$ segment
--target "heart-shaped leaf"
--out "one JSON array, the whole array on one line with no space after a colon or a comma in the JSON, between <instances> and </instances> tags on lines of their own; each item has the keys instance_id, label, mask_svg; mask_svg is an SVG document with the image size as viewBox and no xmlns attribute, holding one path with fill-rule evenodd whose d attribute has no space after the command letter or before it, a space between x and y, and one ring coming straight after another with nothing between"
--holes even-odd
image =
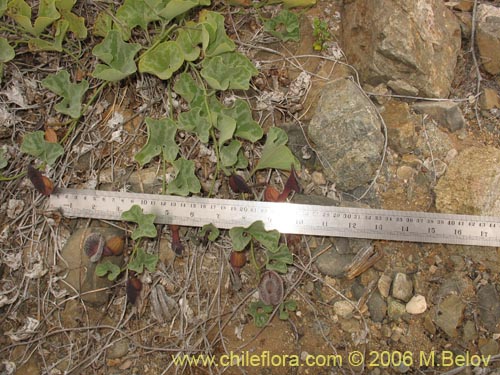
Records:
<instances>
[{"instance_id":1,"label":"heart-shaped leaf","mask_svg":"<svg viewBox=\"0 0 500 375\"><path fill-rule=\"evenodd\" d=\"M138 238L147 237L153 238L157 236L157 232L156 228L154 224L155 216L154 214L144 214L142 208L137 205L133 205L128 211L124 211L121 216L123 220L133 222L138 224L137 228L133 231L131 237L133 240L137 240Z\"/></svg>"},{"instance_id":2,"label":"heart-shaped leaf","mask_svg":"<svg viewBox=\"0 0 500 375\"><path fill-rule=\"evenodd\" d=\"M115 280L117 278L121 271L120 267L118 265L114 264L108 260L105 261L98 264L97 265L95 269L95 274L100 277L102 277L108 274L107 278L111 281Z\"/></svg>"},{"instance_id":3,"label":"heart-shaped leaf","mask_svg":"<svg viewBox=\"0 0 500 375\"><path fill-rule=\"evenodd\" d=\"M55 0L40 0L39 5L38 14L34 24L33 32L34 30L34 35L39 36L45 29L48 26L61 17L61 14L57 10L55 4Z\"/></svg>"},{"instance_id":4,"label":"heart-shaped leaf","mask_svg":"<svg viewBox=\"0 0 500 375\"><path fill-rule=\"evenodd\" d=\"M137 273L142 273L145 267L149 272L153 272L156 270L156 266L158 261L158 255L148 254L141 248L139 248L136 253L134 258L128 263L128 269Z\"/></svg>"},{"instance_id":5,"label":"heart-shaped leaf","mask_svg":"<svg viewBox=\"0 0 500 375\"><path fill-rule=\"evenodd\" d=\"M223 167L230 167L236 164L238 160L238 153L241 147L241 143L238 141L233 139L228 145L222 145L219 150L221 163Z\"/></svg>"},{"instance_id":6,"label":"heart-shaped leaf","mask_svg":"<svg viewBox=\"0 0 500 375\"><path fill-rule=\"evenodd\" d=\"M159 15L160 10L164 7L164 1L160 0L125 0L122 6L119 7L116 13L117 20L124 26L126 36L125 40L130 39L130 32L134 27L139 26L145 31L149 22L157 21L161 19Z\"/></svg>"},{"instance_id":7,"label":"heart-shaped leaf","mask_svg":"<svg viewBox=\"0 0 500 375\"><path fill-rule=\"evenodd\" d=\"M255 142L260 139L261 139L263 135L263 131L261 127L257 122L253 120L251 110L247 102L238 98L234 103L232 107L223 109L223 113L232 118L236 121L236 127L235 136L242 138L251 142Z\"/></svg>"},{"instance_id":8,"label":"heart-shaped leaf","mask_svg":"<svg viewBox=\"0 0 500 375\"><path fill-rule=\"evenodd\" d=\"M266 269L276 271L285 274L288 272L288 265L293 264L293 257L287 246L285 244L281 244L277 249L273 250L268 249L267 256L268 260L266 264Z\"/></svg>"},{"instance_id":9,"label":"heart-shaped leaf","mask_svg":"<svg viewBox=\"0 0 500 375\"><path fill-rule=\"evenodd\" d=\"M40 159L49 165L52 165L58 157L64 153L64 149L60 144L47 142L44 138L44 131L36 131L25 135L21 147L21 151L36 157Z\"/></svg>"},{"instance_id":10,"label":"heart-shaped leaf","mask_svg":"<svg viewBox=\"0 0 500 375\"><path fill-rule=\"evenodd\" d=\"M68 23L69 30L74 34L76 38L83 39L87 38L87 29L85 26L85 18L79 16L71 12L72 8L76 4L76 0L56 0L55 5L58 10L61 14L62 18L66 20Z\"/></svg>"},{"instance_id":11,"label":"heart-shaped leaf","mask_svg":"<svg viewBox=\"0 0 500 375\"><path fill-rule=\"evenodd\" d=\"M251 77L258 74L258 71L248 58L241 54L236 52L227 52L216 56L203 59L201 74L203 77L212 88L217 90L238 89L245 90L249 89L249 84Z\"/></svg>"},{"instance_id":12,"label":"heart-shaped leaf","mask_svg":"<svg viewBox=\"0 0 500 375\"><path fill-rule=\"evenodd\" d=\"M224 143L232 138L236 128L237 124L235 119L220 112L217 116L217 121L215 125L219 132L219 145L221 148Z\"/></svg>"},{"instance_id":13,"label":"heart-shaped leaf","mask_svg":"<svg viewBox=\"0 0 500 375\"><path fill-rule=\"evenodd\" d=\"M201 50L199 46L202 42L202 31L198 24L191 21L187 22L184 28L179 29L178 34L176 41L177 44L182 51L185 61L194 61L200 56Z\"/></svg>"},{"instance_id":14,"label":"heart-shaped leaf","mask_svg":"<svg viewBox=\"0 0 500 375\"><path fill-rule=\"evenodd\" d=\"M224 18L220 13L204 10L200 14L200 22L202 22L202 34L203 48L207 57L215 56L227 52L235 51L235 44L226 34L224 22Z\"/></svg>"},{"instance_id":15,"label":"heart-shaped leaf","mask_svg":"<svg viewBox=\"0 0 500 375\"><path fill-rule=\"evenodd\" d=\"M271 168L286 170L290 170L293 165L296 169L300 169L300 164L285 144L288 142L288 137L285 131L276 127L271 127L267 135L267 138L262 151L262 155L255 169L256 170Z\"/></svg>"},{"instance_id":16,"label":"heart-shaped leaf","mask_svg":"<svg viewBox=\"0 0 500 375\"><path fill-rule=\"evenodd\" d=\"M0 0L0 16L1 18L4 14L7 8L8 0Z\"/></svg>"},{"instance_id":17,"label":"heart-shaped leaf","mask_svg":"<svg viewBox=\"0 0 500 375\"><path fill-rule=\"evenodd\" d=\"M80 117L82 108L82 99L89 86L88 82L85 80L77 84L70 81L69 73L65 70L63 70L55 74L51 74L41 81L42 85L58 95L63 97L63 100L54 107L57 111L70 116L70 117L75 118Z\"/></svg>"},{"instance_id":18,"label":"heart-shaped leaf","mask_svg":"<svg viewBox=\"0 0 500 375\"><path fill-rule=\"evenodd\" d=\"M8 4L7 11L7 15L11 18L26 31L34 35L35 35L34 29L31 23L31 17L32 13L31 8L24 0L11 0Z\"/></svg>"},{"instance_id":19,"label":"heart-shaped leaf","mask_svg":"<svg viewBox=\"0 0 500 375\"><path fill-rule=\"evenodd\" d=\"M202 227L202 228L199 234L202 238L206 237L209 240L213 242L214 241L218 238L220 233L219 229L212 224L207 224Z\"/></svg>"},{"instance_id":20,"label":"heart-shaped leaf","mask_svg":"<svg viewBox=\"0 0 500 375\"><path fill-rule=\"evenodd\" d=\"M167 188L167 194L171 194L175 195L186 196L190 193L199 193L201 189L201 185L198 179L195 174L195 166L194 161L183 159L185 158L180 158L172 163L176 171L176 176L174 180L170 182Z\"/></svg>"},{"instance_id":21,"label":"heart-shaped leaf","mask_svg":"<svg viewBox=\"0 0 500 375\"><path fill-rule=\"evenodd\" d=\"M176 42L172 41L168 41L159 44L152 49L145 52L141 57L139 61L139 71L142 72L152 73L161 79L166 80L170 78L172 74L180 68L184 62L184 56L183 52Z\"/></svg>"},{"instance_id":22,"label":"heart-shaped leaf","mask_svg":"<svg viewBox=\"0 0 500 375\"><path fill-rule=\"evenodd\" d=\"M111 30L102 42L93 48L92 53L106 63L108 65L100 64L98 63L92 75L97 78L109 81L117 81L122 79L135 72L137 69L134 59L135 54L142 48L139 44L132 44L124 42L121 37L120 32L115 30Z\"/></svg>"},{"instance_id":23,"label":"heart-shaped leaf","mask_svg":"<svg viewBox=\"0 0 500 375\"><path fill-rule=\"evenodd\" d=\"M148 139L146 144L135 156L135 158L139 163L142 166L151 161L151 159L161 153L164 160L170 162L174 161L178 154L179 148L175 141L175 137L177 129L176 123L169 118L157 120L147 117L145 121L148 129Z\"/></svg>"},{"instance_id":24,"label":"heart-shaped leaf","mask_svg":"<svg viewBox=\"0 0 500 375\"><path fill-rule=\"evenodd\" d=\"M202 143L208 143L213 121L211 121L208 115L203 108L199 107L195 107L190 110L186 112L181 113L178 117L178 125L179 129L184 130L195 133ZM212 114L214 118L217 114Z\"/></svg>"},{"instance_id":25,"label":"heart-shaped leaf","mask_svg":"<svg viewBox=\"0 0 500 375\"><path fill-rule=\"evenodd\" d=\"M235 251L240 251L244 250L252 238L256 240L262 244L266 249L277 249L280 236L280 233L276 230L266 231L264 225L262 221L256 221L247 228L241 227L235 227L230 229L229 234Z\"/></svg>"},{"instance_id":26,"label":"heart-shaped leaf","mask_svg":"<svg viewBox=\"0 0 500 375\"><path fill-rule=\"evenodd\" d=\"M174 91L178 94L185 100L193 107L201 107L204 101L204 95L203 90L199 87L190 74L186 73L180 73L178 78L173 87Z\"/></svg>"},{"instance_id":27,"label":"heart-shaped leaf","mask_svg":"<svg viewBox=\"0 0 500 375\"><path fill-rule=\"evenodd\" d=\"M15 52L13 47L11 47L6 39L2 37L0 37L0 63L4 63L9 61L13 59L15 56Z\"/></svg>"},{"instance_id":28,"label":"heart-shaped leaf","mask_svg":"<svg viewBox=\"0 0 500 375\"><path fill-rule=\"evenodd\" d=\"M299 29L299 20L296 14L289 11L285 9L280 12L277 16L264 22L264 30L267 32L283 41L291 40L296 42L300 40Z\"/></svg>"}]
</instances>

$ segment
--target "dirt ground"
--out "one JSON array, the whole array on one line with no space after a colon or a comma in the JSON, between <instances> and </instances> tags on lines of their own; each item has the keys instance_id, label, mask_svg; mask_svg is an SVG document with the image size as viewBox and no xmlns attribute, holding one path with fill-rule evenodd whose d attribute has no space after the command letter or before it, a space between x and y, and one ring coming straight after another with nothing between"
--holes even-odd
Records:
<instances>
[{"instance_id":1,"label":"dirt ground","mask_svg":"<svg viewBox=\"0 0 500 375\"><path fill-rule=\"evenodd\" d=\"M130 231L126 223L66 218L46 210L47 199L34 190L26 176L0 180L2 211L12 199L24 202L14 216L0 216L0 245L2 256L0 267L0 374L301 374L398 373L421 374L497 374L494 363L486 369L463 367L458 363L443 368L438 365L447 352L481 355L479 347L491 338L491 332L478 331L471 341L462 332L454 339L431 323L435 307L420 315L405 314L399 319L373 322L366 303L376 289L380 275L401 272L414 277L416 291L424 291L431 306L446 283L456 288L465 305L465 320L477 323L478 308L474 288L484 279L497 284L499 275L484 262L461 262L451 257L448 246L377 241L373 244L385 256L355 279L333 278L321 274L314 263L318 254L332 246L329 238L302 236L293 247L293 266L283 278L287 298L297 302L297 308L287 320L279 320L277 310L268 326L257 328L248 312L249 302L257 300L258 277L252 267L241 268L239 289L228 261L232 245L226 232L214 243L204 244L197 239L197 228L181 228L181 236L185 249L182 256L176 256L170 247L171 234L167 226L157 226L159 237L146 241L147 250L161 258L157 270L142 275L143 290L135 306L127 302L125 279L121 277L113 286L100 292L110 295L107 304L91 305L72 293L64 282L65 268L60 256L65 242L76 229L88 227L115 227ZM257 9L229 7L218 1L213 7L225 15L227 32L244 54L263 63L250 91L234 93L249 100L255 110L264 90L286 88L303 70L313 76L310 90L301 97L300 104L278 101L254 111L254 118L266 129L296 121L305 127L324 84L353 70L340 52L341 1L319 1L316 6L301 11L301 41L282 43L262 32L258 14L274 15L279 8L274 6ZM153 183L143 175L133 157L147 140L143 118L164 114L165 83L150 75L138 75L104 89L63 145L66 151L50 172L57 187L95 188L117 190L128 184L137 192L158 189L159 162L146 169L153 174ZM60 54L47 52L34 54L21 47L14 61L5 65L0 92L1 105L15 116L14 125L0 129L0 145L19 147L26 132L51 128L63 139L68 125L52 109L55 99L37 84L48 73L63 67L82 77L89 75L94 59L90 51L98 41L90 37L81 47L78 65ZM466 139L455 138L457 151L471 144L500 146L499 118L493 114L476 113L474 103L464 102L462 109L467 120ZM453 98L466 98L477 93L477 78L468 41L464 39L452 91ZM332 37L323 52L313 51L312 21L316 18L327 20ZM312 182L313 169L305 169L298 175L307 195L324 195L333 188L329 182ZM216 366L192 365L172 361L185 354L213 356L229 360ZM34 158L17 152L2 176L9 177L23 173ZM161 316L154 312L151 301L154 289L161 288L175 304ZM394 188L380 195L385 208L401 208L407 190ZM254 182L260 196L259 183L269 181L279 187L288 176L287 172L258 172ZM107 123L119 113L123 127L121 142L111 142L113 130ZM185 133L181 152L201 154L197 141ZM238 198L229 188L227 178L221 174L217 198ZM20 110L5 93L16 87L29 105ZM90 21L105 3L93 2L79 8ZM339 315L333 304L343 300L356 301L350 313ZM481 71L482 87L500 88L500 81ZM209 176L215 169L200 155L201 168ZM433 207L431 192L414 205ZM250 155L260 155L260 146L247 150ZM26 326L30 318L38 322L32 329ZM239 361L246 361L242 367L234 365ZM125 249L131 250L130 238ZM495 249L489 256L499 256Z\"/></svg>"}]
</instances>

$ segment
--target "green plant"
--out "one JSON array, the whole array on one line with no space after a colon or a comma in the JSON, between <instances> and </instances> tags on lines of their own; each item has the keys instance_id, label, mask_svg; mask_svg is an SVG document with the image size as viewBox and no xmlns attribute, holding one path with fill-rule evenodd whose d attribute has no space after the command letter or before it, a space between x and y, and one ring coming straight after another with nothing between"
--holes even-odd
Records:
<instances>
[{"instance_id":1,"label":"green plant","mask_svg":"<svg viewBox=\"0 0 500 375\"><path fill-rule=\"evenodd\" d=\"M107 275L109 280L115 280L121 273L127 269L137 274L141 274L146 269L151 272L155 271L159 256L146 253L141 246L142 239L147 237L154 238L158 235L154 224L155 214L144 214L141 208L137 205L133 205L129 210L122 213L122 219L138 224L130 236L135 241L133 249L128 262L123 269L107 260L98 264L95 271L97 276L103 277Z\"/></svg>"},{"instance_id":2,"label":"green plant","mask_svg":"<svg viewBox=\"0 0 500 375\"><path fill-rule=\"evenodd\" d=\"M299 21L298 16L294 13L284 9L275 17L264 21L264 30L274 36L285 42L290 40L296 42L300 40L299 27Z\"/></svg>"},{"instance_id":3,"label":"green plant","mask_svg":"<svg viewBox=\"0 0 500 375\"><path fill-rule=\"evenodd\" d=\"M323 51L324 43L331 40L332 36L329 30L328 24L326 21L315 18L313 21L313 36L315 40L313 44L313 49L316 51Z\"/></svg>"},{"instance_id":4,"label":"green plant","mask_svg":"<svg viewBox=\"0 0 500 375\"><path fill-rule=\"evenodd\" d=\"M267 305L260 300L259 301L251 302L248 307L248 313L252 316L255 326L259 328L263 327L268 323L272 313L274 309L272 305ZM296 311L297 307L297 304L295 300L288 300L283 302L278 306L279 312L279 316L278 314L280 320L288 320L290 316L289 312Z\"/></svg>"}]
</instances>

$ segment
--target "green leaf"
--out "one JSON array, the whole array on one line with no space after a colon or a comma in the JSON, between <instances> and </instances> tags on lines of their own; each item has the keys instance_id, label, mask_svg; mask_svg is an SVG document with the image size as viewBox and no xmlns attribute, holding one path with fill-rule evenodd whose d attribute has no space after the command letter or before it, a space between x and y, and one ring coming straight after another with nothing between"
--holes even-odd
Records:
<instances>
[{"instance_id":1,"label":"green leaf","mask_svg":"<svg viewBox=\"0 0 500 375\"><path fill-rule=\"evenodd\" d=\"M183 159L185 158L180 158L172 163L176 171L176 176L174 180L170 182L167 188L167 194L171 194L175 195L186 196L190 193L199 193L201 189L201 185L198 179L195 174L195 166L194 161Z\"/></svg>"},{"instance_id":2,"label":"green leaf","mask_svg":"<svg viewBox=\"0 0 500 375\"><path fill-rule=\"evenodd\" d=\"M276 271L285 274L288 272L288 265L293 264L293 257L288 248L284 243L275 250L268 249L267 254L268 259L266 265L266 269Z\"/></svg>"},{"instance_id":3,"label":"green leaf","mask_svg":"<svg viewBox=\"0 0 500 375\"><path fill-rule=\"evenodd\" d=\"M95 269L95 274L100 277L102 277L108 274L107 278L111 281L115 280L119 275L121 273L121 269L118 265L114 264L108 260L104 262L98 263Z\"/></svg>"},{"instance_id":4,"label":"green leaf","mask_svg":"<svg viewBox=\"0 0 500 375\"><path fill-rule=\"evenodd\" d=\"M8 161L7 146L5 145L0 148L0 169L1 169L5 168L8 164Z\"/></svg>"},{"instance_id":5,"label":"green leaf","mask_svg":"<svg viewBox=\"0 0 500 375\"><path fill-rule=\"evenodd\" d=\"M280 236L280 234L277 230L266 231L264 225L262 221L256 221L247 228L241 227L235 227L230 229L229 234L235 251L240 251L244 250L252 238L256 240L262 244L266 249L277 249Z\"/></svg>"},{"instance_id":6,"label":"green leaf","mask_svg":"<svg viewBox=\"0 0 500 375\"><path fill-rule=\"evenodd\" d=\"M296 14L289 11L285 9L280 12L275 18L268 20L264 22L264 30L267 32L283 41L287 41L290 40L298 42L300 40L299 29L299 20Z\"/></svg>"},{"instance_id":7,"label":"green leaf","mask_svg":"<svg viewBox=\"0 0 500 375\"><path fill-rule=\"evenodd\" d=\"M99 64L98 63L92 75L97 78L109 81L117 81L122 79L135 72L137 69L134 59L135 54L142 48L139 44L130 44L123 41L119 31L111 30L102 42L94 47L92 53L106 63L108 65Z\"/></svg>"},{"instance_id":8,"label":"green leaf","mask_svg":"<svg viewBox=\"0 0 500 375\"><path fill-rule=\"evenodd\" d=\"M156 270L156 266L158 261L158 255L147 254L142 248L138 248L137 252L135 256L128 264L128 269L135 272L139 273L143 273L144 267L150 272L154 272Z\"/></svg>"},{"instance_id":9,"label":"green leaf","mask_svg":"<svg viewBox=\"0 0 500 375\"><path fill-rule=\"evenodd\" d=\"M241 54L236 52L228 52L209 58L205 58L202 63L202 67L201 74L203 77L212 88L217 90L238 89L245 90L249 89L249 84L251 77L258 74L257 70L248 58Z\"/></svg>"},{"instance_id":10,"label":"green leaf","mask_svg":"<svg viewBox=\"0 0 500 375\"><path fill-rule=\"evenodd\" d=\"M267 135L267 138L262 151L262 155L255 169L256 170L271 168L286 170L290 170L292 165L298 170L300 170L300 164L291 152L286 145L288 138L285 131L276 127L271 127Z\"/></svg>"},{"instance_id":11,"label":"green leaf","mask_svg":"<svg viewBox=\"0 0 500 375\"><path fill-rule=\"evenodd\" d=\"M233 168L238 169L245 169L247 168L249 163L248 160L245 155L243 149L240 149L238 153L238 158L236 163L233 167Z\"/></svg>"},{"instance_id":12,"label":"green leaf","mask_svg":"<svg viewBox=\"0 0 500 375\"><path fill-rule=\"evenodd\" d=\"M280 320L288 320L289 318L289 311L294 311L297 309L297 305L296 301L292 300L290 300L280 304L279 311L279 316Z\"/></svg>"},{"instance_id":13,"label":"green leaf","mask_svg":"<svg viewBox=\"0 0 500 375\"><path fill-rule=\"evenodd\" d=\"M52 165L58 157L64 153L64 149L60 144L47 142L44 138L44 131L36 131L25 135L21 147L21 151L36 157L40 159L49 165Z\"/></svg>"},{"instance_id":14,"label":"green leaf","mask_svg":"<svg viewBox=\"0 0 500 375\"><path fill-rule=\"evenodd\" d=\"M151 0L147 1L143 0L125 0L122 6L116 11L116 18L127 28L126 32L127 36L124 40L128 40L130 36L130 32L134 27L139 26L144 30L147 30L147 23L160 20L159 12L164 5L164 1L158 0Z\"/></svg>"},{"instance_id":15,"label":"green leaf","mask_svg":"<svg viewBox=\"0 0 500 375\"><path fill-rule=\"evenodd\" d=\"M7 15L13 19L19 25L26 31L34 35L35 33L33 27L31 23L31 7L23 0L13 0L8 3L7 10Z\"/></svg>"},{"instance_id":16,"label":"green leaf","mask_svg":"<svg viewBox=\"0 0 500 375\"><path fill-rule=\"evenodd\" d=\"M188 11L199 4L199 0L171 0L164 2L164 6L160 12L159 15L167 22L180 15Z\"/></svg>"},{"instance_id":17,"label":"green leaf","mask_svg":"<svg viewBox=\"0 0 500 375\"><path fill-rule=\"evenodd\" d=\"M175 41L166 41L147 51L142 55L139 61L139 71L142 72L152 73L161 79L166 80L170 78L174 72L180 68L184 62L183 53L181 49Z\"/></svg>"},{"instance_id":18,"label":"green leaf","mask_svg":"<svg viewBox=\"0 0 500 375\"><path fill-rule=\"evenodd\" d=\"M0 16L1 18L4 14L7 8L7 6L8 0L0 0Z\"/></svg>"},{"instance_id":19,"label":"green leaf","mask_svg":"<svg viewBox=\"0 0 500 375\"><path fill-rule=\"evenodd\" d=\"M212 242L216 240L219 237L220 233L219 229L212 224L207 224L202 227L202 228L199 234L202 238L206 236L207 236L208 240L212 241Z\"/></svg>"},{"instance_id":20,"label":"green leaf","mask_svg":"<svg viewBox=\"0 0 500 375\"><path fill-rule=\"evenodd\" d=\"M61 17L61 14L57 10L55 4L55 0L39 0L39 6L38 15L34 23L34 29L33 27L34 35L38 36L44 31L46 27L50 25Z\"/></svg>"},{"instance_id":21,"label":"green leaf","mask_svg":"<svg viewBox=\"0 0 500 375\"><path fill-rule=\"evenodd\" d=\"M177 44L182 51L185 61L194 61L200 56L201 50L198 45L202 43L202 33L201 29L195 22L190 21L181 29L179 29L178 34L176 41Z\"/></svg>"},{"instance_id":22,"label":"green leaf","mask_svg":"<svg viewBox=\"0 0 500 375\"><path fill-rule=\"evenodd\" d=\"M193 107L200 107L204 102L205 97L203 90L199 87L190 74L186 73L180 73L178 78L173 87L174 91L178 94L185 100Z\"/></svg>"},{"instance_id":23,"label":"green leaf","mask_svg":"<svg viewBox=\"0 0 500 375\"><path fill-rule=\"evenodd\" d=\"M263 131L261 127L257 122L253 120L251 110L247 102L241 99L237 99L231 108L227 108L222 111L226 115L231 117L236 120L236 127L235 136L236 136L249 141L253 143L262 138L263 134Z\"/></svg>"},{"instance_id":24,"label":"green leaf","mask_svg":"<svg viewBox=\"0 0 500 375\"><path fill-rule=\"evenodd\" d=\"M260 243L267 249L277 249L278 245L280 234L277 230L266 231L264 225L262 221L255 221L252 225L248 227L248 231L252 236L256 240Z\"/></svg>"},{"instance_id":25,"label":"green leaf","mask_svg":"<svg viewBox=\"0 0 500 375\"><path fill-rule=\"evenodd\" d=\"M249 314L253 317L255 326L261 328L265 326L269 320L271 314L273 310L273 306L267 305L263 302L259 300L260 301L250 303L248 309Z\"/></svg>"},{"instance_id":26,"label":"green leaf","mask_svg":"<svg viewBox=\"0 0 500 375\"><path fill-rule=\"evenodd\" d=\"M89 86L88 82L85 80L77 84L70 81L69 73L65 70L63 70L55 74L51 74L41 81L42 85L43 86L56 94L63 97L62 101L55 105L56 110L73 118L77 118L80 117L82 109L82 99Z\"/></svg>"},{"instance_id":27,"label":"green leaf","mask_svg":"<svg viewBox=\"0 0 500 375\"><path fill-rule=\"evenodd\" d=\"M123 220L128 221L134 222L138 224L137 228L132 232L131 238L136 241L138 238L147 237L153 238L157 236L157 232L156 228L154 224L155 216L154 214L144 214L142 208L138 205L133 205L128 211L124 211L121 216Z\"/></svg>"},{"instance_id":28,"label":"green leaf","mask_svg":"<svg viewBox=\"0 0 500 375\"><path fill-rule=\"evenodd\" d=\"M219 131L219 145L221 148L224 143L232 138L236 128L236 120L222 113L218 113L217 118L216 127Z\"/></svg>"},{"instance_id":29,"label":"green leaf","mask_svg":"<svg viewBox=\"0 0 500 375\"><path fill-rule=\"evenodd\" d=\"M230 229L229 234L233 247L234 251L243 251L250 242L252 240L252 236L248 233L247 229L242 227L234 227Z\"/></svg>"},{"instance_id":30,"label":"green leaf","mask_svg":"<svg viewBox=\"0 0 500 375\"><path fill-rule=\"evenodd\" d=\"M236 140L232 140L228 145L222 145L220 148L220 157L221 163L223 167L229 167L233 166L237 163L238 159L238 154L241 148L241 143Z\"/></svg>"},{"instance_id":31,"label":"green leaf","mask_svg":"<svg viewBox=\"0 0 500 375\"><path fill-rule=\"evenodd\" d=\"M150 162L153 157L158 155L161 153L164 160L170 162L174 161L178 155L179 148L175 141L175 137L177 130L176 124L172 119L168 118L157 120L148 117L145 121L148 129L148 139L146 144L135 156L135 160L137 160L142 168L146 163Z\"/></svg>"},{"instance_id":32,"label":"green leaf","mask_svg":"<svg viewBox=\"0 0 500 375\"><path fill-rule=\"evenodd\" d=\"M207 57L215 56L227 52L235 51L235 44L226 34L224 22L224 17L220 13L204 10L200 14L199 18L202 25L202 34L203 48Z\"/></svg>"},{"instance_id":33,"label":"green leaf","mask_svg":"<svg viewBox=\"0 0 500 375\"><path fill-rule=\"evenodd\" d=\"M0 37L0 63L4 63L9 61L13 59L15 57L15 53L14 48L10 46L10 45L6 39L2 37Z\"/></svg>"},{"instance_id":34,"label":"green leaf","mask_svg":"<svg viewBox=\"0 0 500 375\"><path fill-rule=\"evenodd\" d=\"M211 122L208 114L206 114L205 110L199 107L195 107L190 110L186 112L181 113L178 117L178 125L179 129L184 130L195 133L202 143L208 143L210 134L210 131L212 127L212 122Z\"/></svg>"},{"instance_id":35,"label":"green leaf","mask_svg":"<svg viewBox=\"0 0 500 375\"><path fill-rule=\"evenodd\" d=\"M76 38L81 39L85 39L87 36L87 29L85 26L85 18L78 16L70 11L70 9L59 9L61 14L62 18L68 22L69 31L70 31L74 34Z\"/></svg>"}]
</instances>

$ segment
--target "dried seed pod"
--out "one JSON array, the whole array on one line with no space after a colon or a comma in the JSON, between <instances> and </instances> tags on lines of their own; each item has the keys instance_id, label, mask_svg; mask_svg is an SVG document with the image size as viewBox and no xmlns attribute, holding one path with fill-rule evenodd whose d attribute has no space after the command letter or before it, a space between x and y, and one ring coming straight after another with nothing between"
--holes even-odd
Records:
<instances>
[{"instance_id":1,"label":"dried seed pod","mask_svg":"<svg viewBox=\"0 0 500 375\"><path fill-rule=\"evenodd\" d=\"M85 254L89 257L91 262L95 262L99 261L103 253L105 241L103 236L99 233L91 233L86 237L84 242L83 247Z\"/></svg>"},{"instance_id":2,"label":"dried seed pod","mask_svg":"<svg viewBox=\"0 0 500 375\"><path fill-rule=\"evenodd\" d=\"M128 300L131 304L135 304L140 293L142 289L142 282L137 277L133 276L131 276L127 281L126 288L126 292Z\"/></svg>"},{"instance_id":3,"label":"dried seed pod","mask_svg":"<svg viewBox=\"0 0 500 375\"><path fill-rule=\"evenodd\" d=\"M115 255L115 256L120 255L123 253L124 245L124 238L121 236L113 236L106 241L104 248L103 254L106 256Z\"/></svg>"},{"instance_id":4,"label":"dried seed pod","mask_svg":"<svg viewBox=\"0 0 500 375\"><path fill-rule=\"evenodd\" d=\"M47 128L45 131L44 136L45 140L50 143L56 143L58 142L58 138L56 132L51 128Z\"/></svg>"},{"instance_id":5,"label":"dried seed pod","mask_svg":"<svg viewBox=\"0 0 500 375\"><path fill-rule=\"evenodd\" d=\"M31 165L28 165L28 170L27 175L37 191L43 195L48 196L54 191L54 185L52 181Z\"/></svg>"},{"instance_id":6,"label":"dried seed pod","mask_svg":"<svg viewBox=\"0 0 500 375\"><path fill-rule=\"evenodd\" d=\"M274 271L266 271L262 276L259 285L259 294L262 301L267 305L271 305L275 306L281 303L283 299L284 295L284 287L282 278Z\"/></svg>"},{"instance_id":7,"label":"dried seed pod","mask_svg":"<svg viewBox=\"0 0 500 375\"><path fill-rule=\"evenodd\" d=\"M169 225L169 227L172 233L172 238L171 247L177 255L182 255L182 253L184 249L184 247L180 240L179 226L177 225Z\"/></svg>"},{"instance_id":8,"label":"dried seed pod","mask_svg":"<svg viewBox=\"0 0 500 375\"><path fill-rule=\"evenodd\" d=\"M230 263L233 269L238 273L240 269L246 265L247 259L245 252L241 251L237 252L238 251L232 251L230 255Z\"/></svg>"},{"instance_id":9,"label":"dried seed pod","mask_svg":"<svg viewBox=\"0 0 500 375\"><path fill-rule=\"evenodd\" d=\"M234 193L246 193L251 194L251 190L247 183L245 181L241 176L233 173L229 179L229 184L231 188Z\"/></svg>"},{"instance_id":10,"label":"dried seed pod","mask_svg":"<svg viewBox=\"0 0 500 375\"><path fill-rule=\"evenodd\" d=\"M267 186L265 190L264 191L264 200L267 202L278 202L278 201L280 194L275 188L271 186Z\"/></svg>"}]
</instances>

